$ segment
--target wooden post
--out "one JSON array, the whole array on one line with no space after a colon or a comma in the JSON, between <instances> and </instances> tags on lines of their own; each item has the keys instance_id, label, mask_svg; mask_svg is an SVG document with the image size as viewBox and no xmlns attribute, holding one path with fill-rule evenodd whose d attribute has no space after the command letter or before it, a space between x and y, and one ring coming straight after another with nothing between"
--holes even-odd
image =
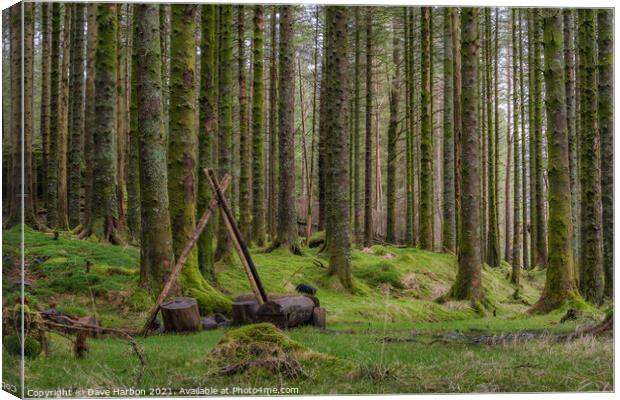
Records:
<instances>
[{"instance_id":1,"label":"wooden post","mask_svg":"<svg viewBox=\"0 0 620 400\"><path fill-rule=\"evenodd\" d=\"M167 297L172 286L188 258L191 251L197 242L199 237L206 226L210 217L216 208L218 203L217 198L212 198L200 219L193 234L190 239L186 244L178 260L167 278L154 306L149 312L147 320L140 333L140 334L145 335L148 333L150 325L155 318L159 310L162 303ZM231 176L226 173L222 180L221 190L225 191L231 180Z\"/></svg>"},{"instance_id":2,"label":"wooden post","mask_svg":"<svg viewBox=\"0 0 620 400\"><path fill-rule=\"evenodd\" d=\"M204 171L222 211L224 221L230 237L243 265L253 290L260 305L268 301L267 295L261 281L248 249L242 237L238 227L230 209L224 197L214 172L212 169L205 169Z\"/></svg>"}]
</instances>

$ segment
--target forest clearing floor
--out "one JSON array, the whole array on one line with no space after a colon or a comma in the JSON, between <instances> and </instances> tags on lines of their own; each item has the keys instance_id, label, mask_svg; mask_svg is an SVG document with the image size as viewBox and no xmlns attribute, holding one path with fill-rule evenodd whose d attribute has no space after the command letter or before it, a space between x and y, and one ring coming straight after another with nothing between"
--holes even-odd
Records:
<instances>
[{"instance_id":1,"label":"forest clearing floor","mask_svg":"<svg viewBox=\"0 0 620 400\"><path fill-rule=\"evenodd\" d=\"M483 283L487 298L485 310L464 302L437 303L433 301L449 289L456 274L456 261L453 255L423 251L418 249L375 246L370 249L353 250L352 258L356 293L344 293L336 279L326 277L327 258L316 249L304 249L304 256L297 256L278 250L267 254L261 249L253 249L252 254L268 293L293 292L296 284L305 283L318 287L317 295L327 312L328 327L324 332L310 326L286 331L295 346L323 356L301 358L297 374L274 372L260 367L233 374L224 374L212 354L214 347L231 328L181 335L168 334L136 339L145 352L146 370L140 384L135 384L139 363L127 341L111 338L89 340L90 350L84 359L76 359L66 338L52 334L51 355L26 360L27 389L69 388L73 390L91 388L144 388L142 395L189 395L194 388L218 388L218 393L204 391L196 394L221 394L227 386L232 394L305 394L548 391L613 391L613 340L611 334L559 343L552 339L554 334L571 332L600 323L604 316L604 310L588 307L580 309L576 318L560 323L568 307L546 315L527 315L526 310L537 300L544 283L545 270L524 271L519 296L515 299L515 287L509 281L510 268L506 263L498 268L483 267ZM26 228L25 245L30 284L26 291L31 306L55 304L57 309L76 316L95 315L105 327L137 328L143 323L153 299L137 287L139 248L121 247L80 240L68 233L61 233L58 238ZM17 227L3 232L3 297L11 306L20 292L12 283L19 254L20 232ZM242 266L236 260L232 265L217 264L219 288L230 297L250 291ZM11 355L3 348L3 382L19 382L19 358ZM497 344L473 344L471 338L517 333L523 342L507 340Z\"/></svg>"}]
</instances>

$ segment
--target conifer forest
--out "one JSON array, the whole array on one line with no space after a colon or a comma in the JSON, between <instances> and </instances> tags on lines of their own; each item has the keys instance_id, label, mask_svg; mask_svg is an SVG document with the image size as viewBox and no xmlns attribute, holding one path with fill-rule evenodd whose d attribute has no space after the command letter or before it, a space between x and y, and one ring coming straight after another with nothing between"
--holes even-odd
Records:
<instances>
[{"instance_id":1,"label":"conifer forest","mask_svg":"<svg viewBox=\"0 0 620 400\"><path fill-rule=\"evenodd\" d=\"M614 238L614 8L567 8L394 6L299 4L60 2L24 1L2 11L2 262L3 390L25 397L68 397L518 392L613 392Z\"/></svg>"}]
</instances>

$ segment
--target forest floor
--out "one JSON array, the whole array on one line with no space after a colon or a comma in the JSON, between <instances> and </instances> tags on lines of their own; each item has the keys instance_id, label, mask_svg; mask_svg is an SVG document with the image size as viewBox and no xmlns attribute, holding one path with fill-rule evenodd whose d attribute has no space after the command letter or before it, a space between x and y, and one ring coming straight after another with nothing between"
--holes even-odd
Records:
<instances>
[{"instance_id":1,"label":"forest floor","mask_svg":"<svg viewBox=\"0 0 620 400\"><path fill-rule=\"evenodd\" d=\"M303 347L323 355L301 360L301 374L270 373L260 368L233 375L222 375L210 352L230 328L185 335L162 335L136 339L145 352L146 369L140 383L136 384L139 363L127 342L119 339L103 338L89 341L90 351L84 359L76 359L66 338L53 334L50 355L26 360L26 387L37 390L98 388L102 389L129 388L144 389L141 395L223 394L227 387L230 394L314 394L466 392L613 391L613 340L611 335L556 342L553 335L572 332L599 323L605 315L603 309L581 308L576 319L560 323L568 307L544 316L529 315L525 312L537 299L543 286L545 271L536 269L524 272L518 298L514 297L515 287L509 281L510 267L506 264L498 268L483 267L483 283L487 298L484 309L475 308L466 302L436 303L436 299L448 290L456 275L456 260L452 255L423 251L418 249L375 246L370 249L354 250L352 257L356 293L345 293L335 279L326 277L327 259L315 249L305 249L302 257L282 251L264 253L263 249L254 249L252 254L268 293L292 292L298 283L308 283L318 288L317 294L328 315L326 331L310 327L291 329L285 333ZM60 233L60 238L26 229L27 297L31 306L55 304L57 309L77 316L96 315L104 327L138 328L142 324L153 299L137 288L139 249L129 246L123 248L78 239L68 233ZM11 306L20 292L13 284L18 274L20 231L15 228L3 232L3 297ZM217 268L220 290L232 297L250 290L241 265L236 261L230 265L219 264ZM19 358L8 354L3 345L3 382L19 382ZM501 337L506 334L517 335L490 345L487 339ZM92 397L107 392L84 392ZM181 391L203 387L203 392Z\"/></svg>"}]
</instances>

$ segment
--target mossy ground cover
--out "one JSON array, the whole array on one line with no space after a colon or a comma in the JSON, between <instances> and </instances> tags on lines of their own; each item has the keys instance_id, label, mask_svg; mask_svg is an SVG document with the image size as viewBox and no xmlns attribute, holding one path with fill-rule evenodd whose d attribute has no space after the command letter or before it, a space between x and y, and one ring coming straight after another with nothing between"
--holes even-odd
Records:
<instances>
[{"instance_id":1,"label":"mossy ground cover","mask_svg":"<svg viewBox=\"0 0 620 400\"><path fill-rule=\"evenodd\" d=\"M526 310L536 301L544 282L544 271L525 271L519 298L514 298L515 287L508 282L509 265L483 269L483 280L488 300L485 310L475 310L466 302L439 303L434 300L448 289L456 273L456 262L453 256L414 249L382 247L352 251L355 290L353 294L343 292L336 279L326 277L327 258L316 249L305 249L302 257L278 250L270 253L254 248L253 255L268 293L291 292L298 283L308 283L318 288L318 296L328 312L328 330L323 332L310 327L288 330L287 336L305 349L326 356L301 358L303 374L298 377L259 368L232 375L218 373L221 368L212 352L227 330L208 331L189 335L165 335L137 339L145 352L147 368L139 388L162 387L176 389L203 386L265 387L270 386L299 388L299 393L379 393L608 390L613 388L613 343L611 338L588 338L566 343L535 339L525 343L489 346L465 344L458 341L437 340L436 335L458 333L469 335L530 331L553 333L571 331L597 322L604 313L594 309L583 311L578 320L559 323L566 309L546 315L527 315ZM69 234L61 234L57 241L52 235L26 230L26 255L33 284L28 290L31 303L56 303L60 310L80 315L97 315L105 326L139 327L152 300L147 294L137 289L139 249L78 240ZM83 359L75 359L67 339L53 335L50 356L26 360L28 388L134 387L139 364L127 342L110 338L91 340L89 354ZM220 289L229 297L250 291L241 264L217 265ZM4 381L19 382L18 359L3 348ZM17 257L20 231L10 230L3 233L3 256ZM10 288L11 261L3 260L3 295L10 300L18 293ZM32 260L41 256L51 257L41 265ZM86 272L86 260L92 264Z\"/></svg>"}]
</instances>

